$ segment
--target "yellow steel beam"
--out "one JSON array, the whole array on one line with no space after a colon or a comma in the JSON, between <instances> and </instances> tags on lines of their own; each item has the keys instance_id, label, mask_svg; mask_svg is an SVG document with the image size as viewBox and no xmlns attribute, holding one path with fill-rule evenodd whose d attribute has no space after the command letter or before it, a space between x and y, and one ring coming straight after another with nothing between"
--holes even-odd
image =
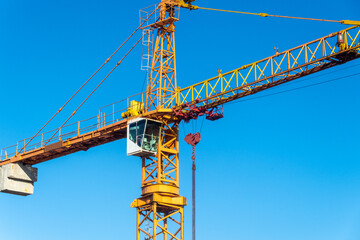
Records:
<instances>
[{"instance_id":1,"label":"yellow steel beam","mask_svg":"<svg viewBox=\"0 0 360 240\"><path fill-rule=\"evenodd\" d=\"M0 166L7 165L5 164L20 162L32 165L67 155L75 152L88 150L90 148L94 147L124 138L126 138L127 123L128 119L114 119L113 121L93 125L89 125L80 129L73 129L69 132L64 132L60 129L59 133L63 132L63 134L51 139L50 144L43 146L41 142L45 142L50 139L43 139L39 142L32 144L17 154L15 150L10 154L6 154L7 156L0 160ZM161 109L144 113L135 117L143 117L155 119L172 119L173 114L170 109ZM16 145L12 146L15 149Z\"/></svg>"},{"instance_id":2,"label":"yellow steel beam","mask_svg":"<svg viewBox=\"0 0 360 240\"><path fill-rule=\"evenodd\" d=\"M301 77L335 66L360 57L360 27L354 26L307 43L283 52L277 53L272 56L225 73L219 72L218 76L202 81L190 86L178 90L177 96L179 105L192 102L199 100L198 105L204 105L209 108L240 98Z\"/></svg>"}]
</instances>

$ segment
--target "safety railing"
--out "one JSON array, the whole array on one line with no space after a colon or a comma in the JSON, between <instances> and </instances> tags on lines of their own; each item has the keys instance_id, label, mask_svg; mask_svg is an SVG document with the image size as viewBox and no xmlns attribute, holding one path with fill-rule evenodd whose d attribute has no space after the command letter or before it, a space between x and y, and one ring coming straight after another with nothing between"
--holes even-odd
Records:
<instances>
[{"instance_id":1,"label":"safety railing","mask_svg":"<svg viewBox=\"0 0 360 240\"><path fill-rule=\"evenodd\" d=\"M84 120L79 121L66 125L61 128L54 129L50 131L40 133L34 139L28 138L23 139L19 141L15 144L11 146L7 147L1 149L0 157L0 161L13 157L16 155L21 154L44 147L47 145L60 141L64 141L81 135L89 132L94 131L117 122L123 120L121 113L125 112L130 106L130 102L133 100L144 102L145 100L145 93L140 93L122 100L105 106L100 108L97 115ZM30 144L27 142L31 140Z\"/></svg>"},{"instance_id":2,"label":"safety railing","mask_svg":"<svg viewBox=\"0 0 360 240\"><path fill-rule=\"evenodd\" d=\"M160 4L155 4L148 7L144 8L139 11L139 21L141 25L144 21L145 22L143 26L140 28L145 29L154 26L155 24L164 19L161 18L165 16L162 16L161 9L159 5ZM180 7L178 6L174 6L174 10L173 15L172 17L178 20L180 17Z\"/></svg>"}]
</instances>

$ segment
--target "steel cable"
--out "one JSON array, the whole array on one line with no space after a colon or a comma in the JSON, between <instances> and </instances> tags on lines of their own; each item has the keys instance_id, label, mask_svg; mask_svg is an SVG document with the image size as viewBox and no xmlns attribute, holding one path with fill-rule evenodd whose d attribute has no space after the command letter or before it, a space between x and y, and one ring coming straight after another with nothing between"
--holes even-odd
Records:
<instances>
[{"instance_id":1,"label":"steel cable","mask_svg":"<svg viewBox=\"0 0 360 240\"><path fill-rule=\"evenodd\" d=\"M80 92L82 88L84 88L91 79L108 63L111 59L128 41L148 20L156 11L158 7L157 7L132 33L130 35L112 54L91 76L79 89L75 92L57 112L48 120L32 138L22 147L18 153L21 153L30 142L52 121L74 97Z\"/></svg>"},{"instance_id":2,"label":"steel cable","mask_svg":"<svg viewBox=\"0 0 360 240\"><path fill-rule=\"evenodd\" d=\"M260 16L263 17L269 17L286 18L293 19L308 20L315 21L332 22L350 25L359 25L360 23L360 21L342 20L334 20L322 19L312 18L296 17L279 15L275 15L264 13L260 13L244 12L240 11L226 10L210 8L201 7L197 6L192 6L195 8L193 9L198 9L214 11L226 12L243 14Z\"/></svg>"},{"instance_id":3,"label":"steel cable","mask_svg":"<svg viewBox=\"0 0 360 240\"><path fill-rule=\"evenodd\" d=\"M109 76L122 62L127 56L135 47L142 39L144 36L143 34L139 39L125 55L115 66L95 88L86 98L76 109L67 119L55 132L44 145L46 145L59 131L59 129L61 129L76 113L82 106L92 95L102 84Z\"/></svg>"}]
</instances>

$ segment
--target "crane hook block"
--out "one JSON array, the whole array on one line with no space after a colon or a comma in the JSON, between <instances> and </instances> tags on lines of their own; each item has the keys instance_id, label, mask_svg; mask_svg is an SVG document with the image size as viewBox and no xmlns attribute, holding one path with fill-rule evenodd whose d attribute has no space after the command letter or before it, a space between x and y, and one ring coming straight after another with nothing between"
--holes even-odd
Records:
<instances>
[{"instance_id":1,"label":"crane hook block","mask_svg":"<svg viewBox=\"0 0 360 240\"><path fill-rule=\"evenodd\" d=\"M200 142L201 138L201 136L199 132L194 133L196 134L189 133L189 134L185 136L185 142L194 147Z\"/></svg>"}]
</instances>

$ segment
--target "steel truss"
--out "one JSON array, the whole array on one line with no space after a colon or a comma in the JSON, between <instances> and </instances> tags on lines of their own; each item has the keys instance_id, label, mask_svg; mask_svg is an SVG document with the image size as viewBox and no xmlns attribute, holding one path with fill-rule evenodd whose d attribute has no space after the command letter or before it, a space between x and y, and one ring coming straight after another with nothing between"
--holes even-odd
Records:
<instances>
[{"instance_id":1,"label":"steel truss","mask_svg":"<svg viewBox=\"0 0 360 240\"><path fill-rule=\"evenodd\" d=\"M169 204L163 204L155 202L152 204L150 204L137 208L137 240L144 239L151 240L149 239L179 240L184 239L184 231L183 227L184 223L184 211L183 207Z\"/></svg>"},{"instance_id":2,"label":"steel truss","mask_svg":"<svg viewBox=\"0 0 360 240\"><path fill-rule=\"evenodd\" d=\"M219 72L218 76L214 77L179 90L177 96L177 101L179 105L193 102L197 99L197 105L209 108L220 105L245 96L270 88L331 67L342 64L360 57L360 26L355 26L312 41L286 51L278 53L272 56L256 62L241 67L226 73ZM339 42L339 34L343 38L343 42Z\"/></svg>"},{"instance_id":3,"label":"steel truss","mask_svg":"<svg viewBox=\"0 0 360 240\"><path fill-rule=\"evenodd\" d=\"M147 95L146 104L147 110L170 108L176 103L173 96L176 94L177 87L176 70L175 45L175 27L174 23L179 20L176 16L178 12L178 8L179 0L163 0L160 4L160 15L159 20L154 23L147 26L149 28L157 28L157 34L154 49L154 55L152 61L149 79L147 85Z\"/></svg>"},{"instance_id":4,"label":"steel truss","mask_svg":"<svg viewBox=\"0 0 360 240\"><path fill-rule=\"evenodd\" d=\"M142 197L135 200L131 205L131 207L137 208L137 240L144 239L162 240L173 239L180 240L184 239L184 207L186 204L186 198L179 195L179 159L178 122L172 123L164 120L160 142L157 155L153 157L146 157L142 158Z\"/></svg>"}]
</instances>

